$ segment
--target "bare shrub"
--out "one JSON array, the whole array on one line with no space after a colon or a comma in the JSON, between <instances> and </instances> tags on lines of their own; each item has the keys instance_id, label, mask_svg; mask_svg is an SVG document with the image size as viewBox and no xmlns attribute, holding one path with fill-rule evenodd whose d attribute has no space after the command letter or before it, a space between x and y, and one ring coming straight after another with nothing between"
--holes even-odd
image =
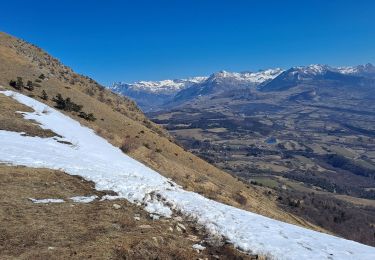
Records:
<instances>
[{"instance_id":1,"label":"bare shrub","mask_svg":"<svg viewBox=\"0 0 375 260\"><path fill-rule=\"evenodd\" d=\"M125 153L128 153L136 149L138 146L134 138L126 138L123 142L121 146L120 145L120 149Z\"/></svg>"},{"instance_id":2,"label":"bare shrub","mask_svg":"<svg viewBox=\"0 0 375 260\"><path fill-rule=\"evenodd\" d=\"M208 235L209 234L207 238L206 237L206 241L210 246L217 247L222 247L224 245L225 241L223 237L220 234L216 233L210 233L209 231Z\"/></svg>"},{"instance_id":3,"label":"bare shrub","mask_svg":"<svg viewBox=\"0 0 375 260\"><path fill-rule=\"evenodd\" d=\"M235 193L233 197L235 201L239 203L241 205L246 205L247 203L247 198L245 197L240 193Z\"/></svg>"}]
</instances>

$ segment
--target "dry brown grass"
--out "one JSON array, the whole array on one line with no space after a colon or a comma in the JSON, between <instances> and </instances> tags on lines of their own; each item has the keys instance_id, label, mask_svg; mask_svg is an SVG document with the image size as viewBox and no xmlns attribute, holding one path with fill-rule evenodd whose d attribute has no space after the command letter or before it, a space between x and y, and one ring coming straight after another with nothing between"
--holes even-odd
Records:
<instances>
[{"instance_id":1,"label":"dry brown grass","mask_svg":"<svg viewBox=\"0 0 375 260\"><path fill-rule=\"evenodd\" d=\"M173 220L162 220L154 221L140 208L130 204L124 200L108 201L96 201L86 204L73 203L68 201L60 204L34 204L27 198L61 198L66 200L73 196L95 194L102 197L103 192L95 191L92 183L85 181L80 178L68 175L58 171L0 165L0 181L1 185L0 194L0 259L144 259L190 259L207 258L212 259L215 254L222 259L250 259L250 257L235 250L230 246L215 247L209 246L200 254L191 248L196 242L189 240L189 236L195 236L199 241L204 239L204 232L196 230L193 223L185 221L181 222L187 227L186 233L179 232L174 228L177 222ZM137 222L134 218L135 214L139 214L141 220ZM121 209L114 209L113 203L121 205ZM169 231L170 226L175 231ZM148 224L148 228L141 227Z\"/></svg>"},{"instance_id":2,"label":"dry brown grass","mask_svg":"<svg viewBox=\"0 0 375 260\"><path fill-rule=\"evenodd\" d=\"M49 137L55 136L56 134L49 130L45 130L40 127L34 122L28 120L24 120L22 114L15 112L17 111L30 112L34 111L32 109L19 103L15 102L11 97L7 97L3 95L0 95L0 130L4 130L16 132L23 132L28 135L32 136Z\"/></svg>"},{"instance_id":3,"label":"dry brown grass","mask_svg":"<svg viewBox=\"0 0 375 260\"><path fill-rule=\"evenodd\" d=\"M56 62L41 50L5 34L0 33L0 84L9 89L8 82L18 76L22 76L25 80L34 80L41 72L49 78L42 82L40 88L36 88L32 93L39 100L53 106L54 104L51 100L45 101L38 98L42 90L46 91L50 98L60 92L64 97L71 97L74 102L84 106L83 110L96 116L97 120L93 122L88 122L72 113L65 113L91 128L105 138L114 145L119 147L124 144L124 140L131 140L133 149L129 150L129 155L170 178L188 190L195 191L218 201L280 220L319 230L322 230L304 220L284 211L277 206L274 198L263 196L263 189L249 186L188 152L170 141L169 135L159 127L147 120L132 102L107 91L92 80L76 74L69 69ZM239 201L237 193L242 195ZM24 94L32 94L26 90Z\"/></svg>"}]
</instances>

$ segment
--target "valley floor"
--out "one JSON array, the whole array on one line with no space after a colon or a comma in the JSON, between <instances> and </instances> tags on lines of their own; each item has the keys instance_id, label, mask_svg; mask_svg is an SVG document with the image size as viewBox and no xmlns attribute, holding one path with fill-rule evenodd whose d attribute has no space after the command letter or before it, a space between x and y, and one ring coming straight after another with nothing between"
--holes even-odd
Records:
<instances>
[{"instance_id":1,"label":"valley floor","mask_svg":"<svg viewBox=\"0 0 375 260\"><path fill-rule=\"evenodd\" d=\"M250 186L265 188L283 210L344 238L375 246L375 177L375 142L373 137L375 133L375 109L373 96L357 90L336 88L322 88L318 90L313 87L304 85L287 91L268 93L250 89L236 90L204 96L181 105L147 114L155 122L165 127L185 149L239 178Z\"/></svg>"}]
</instances>

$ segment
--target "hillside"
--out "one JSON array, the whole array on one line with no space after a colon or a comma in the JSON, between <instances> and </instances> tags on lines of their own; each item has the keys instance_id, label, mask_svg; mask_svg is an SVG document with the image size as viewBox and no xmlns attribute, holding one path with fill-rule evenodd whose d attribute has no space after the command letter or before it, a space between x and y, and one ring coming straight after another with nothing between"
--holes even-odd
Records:
<instances>
[{"instance_id":1,"label":"hillside","mask_svg":"<svg viewBox=\"0 0 375 260\"><path fill-rule=\"evenodd\" d=\"M216 256L225 259L247 259L251 257L236 250L232 246L212 243L207 244L204 250L197 250L193 248L199 241L210 240L205 231L197 228L196 223L177 215L173 218L158 221L140 207L125 200L115 198L113 189L101 191L94 182L88 181L77 175L67 175L64 169L68 164L64 157L71 162L84 161L86 156L74 156L65 148L72 149L73 154L81 143L86 144L85 137L74 138L76 131L69 126L73 121L54 120L53 125L72 130L69 134L70 140L63 140L62 136L32 120L25 119L18 111L31 114L35 109L14 100L14 93L9 98L2 93L0 97L1 127L0 133L1 147L0 182L2 186L0 204L0 221L7 224L0 227L0 259L80 259L84 258L105 259L137 259L141 258L186 259ZM42 140L56 142L50 152L41 143L27 147L30 137L35 137L38 141ZM14 158L23 158L36 164L36 168L15 165ZM20 134L27 138L19 143L9 136L5 137L4 134ZM42 162L48 163L59 162L59 167L49 167ZM89 163L91 168L98 161L91 159ZM100 150L100 146L94 144L95 148L89 151ZM53 114L53 108L48 108L48 115ZM17 146L22 152L12 153ZM34 152L45 158L36 159ZM46 114L47 110L44 105L41 114ZM107 169L104 172L110 176L111 170ZM59 151L64 153L58 155L53 153ZM83 173L82 167L76 173ZM105 167L110 166L106 160ZM60 145L63 150L56 149Z\"/></svg>"},{"instance_id":2,"label":"hillside","mask_svg":"<svg viewBox=\"0 0 375 260\"><path fill-rule=\"evenodd\" d=\"M32 204L49 206L56 204L56 208L69 202L92 205L92 203L125 199L146 211L154 222L173 224L173 220L177 221L175 228L177 232L190 231L185 225L178 222L181 215L190 221L198 230L203 228L209 236L202 241L198 236L190 235L188 240L197 242L190 247L198 253L206 253L206 244L210 249L215 245L222 244L223 240L232 244L237 248L247 253L279 259L299 259L303 257L309 259L319 259L324 258L343 259L349 256L360 259L372 259L375 249L358 243L282 222L207 199L197 193L186 191L165 177L133 159L123 154L121 150L115 147L86 127L55 109L24 95L11 91L1 91L0 93L31 109L31 112L20 111L24 120L34 122L34 128L40 127L55 134L48 138L11 131L0 131L0 159L9 165L26 166L31 168L58 169L73 176L78 176L93 183L97 192L78 196L68 197L66 192L61 198L52 193L49 197L39 198L28 197ZM150 252L141 246L145 253L140 253L139 257L144 258L151 257ZM163 243L163 238L152 237L156 243ZM113 204L113 209L121 211L121 204ZM126 259L131 251L125 250L121 253ZM134 214L134 221L140 221L141 214ZM55 250L55 243L50 243L49 250ZM5 228L5 233L9 236L14 235ZM159 230L158 235L164 235L166 231ZM131 223L122 222L124 228ZM88 222L96 222L96 219L88 219ZM136 230L132 230L136 240ZM176 258L189 258L181 255ZM121 229L121 225L112 225ZM226 257L230 257L231 252L227 253ZM171 225L168 231L173 232ZM139 228L146 227L142 224ZM132 257L136 257L135 251Z\"/></svg>"}]
</instances>

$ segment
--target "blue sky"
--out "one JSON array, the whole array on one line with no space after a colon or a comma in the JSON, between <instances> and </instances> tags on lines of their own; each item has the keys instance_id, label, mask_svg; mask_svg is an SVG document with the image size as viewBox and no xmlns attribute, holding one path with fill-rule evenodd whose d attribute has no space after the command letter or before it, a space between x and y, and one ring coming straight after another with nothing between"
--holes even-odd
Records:
<instances>
[{"instance_id":1,"label":"blue sky","mask_svg":"<svg viewBox=\"0 0 375 260\"><path fill-rule=\"evenodd\" d=\"M370 62L375 63L375 1L370 0L290 1L212 0L135 0L131 1L109 0L72 0L50 1L35 0L31 1L12 0L1 2L0 30L4 31L38 45L78 72L92 77L102 83L107 85L115 81L158 80L169 78L180 78L199 75L207 75L220 70L239 71L250 70L254 71L271 67L286 67L316 63L335 65L352 65Z\"/></svg>"}]
</instances>

